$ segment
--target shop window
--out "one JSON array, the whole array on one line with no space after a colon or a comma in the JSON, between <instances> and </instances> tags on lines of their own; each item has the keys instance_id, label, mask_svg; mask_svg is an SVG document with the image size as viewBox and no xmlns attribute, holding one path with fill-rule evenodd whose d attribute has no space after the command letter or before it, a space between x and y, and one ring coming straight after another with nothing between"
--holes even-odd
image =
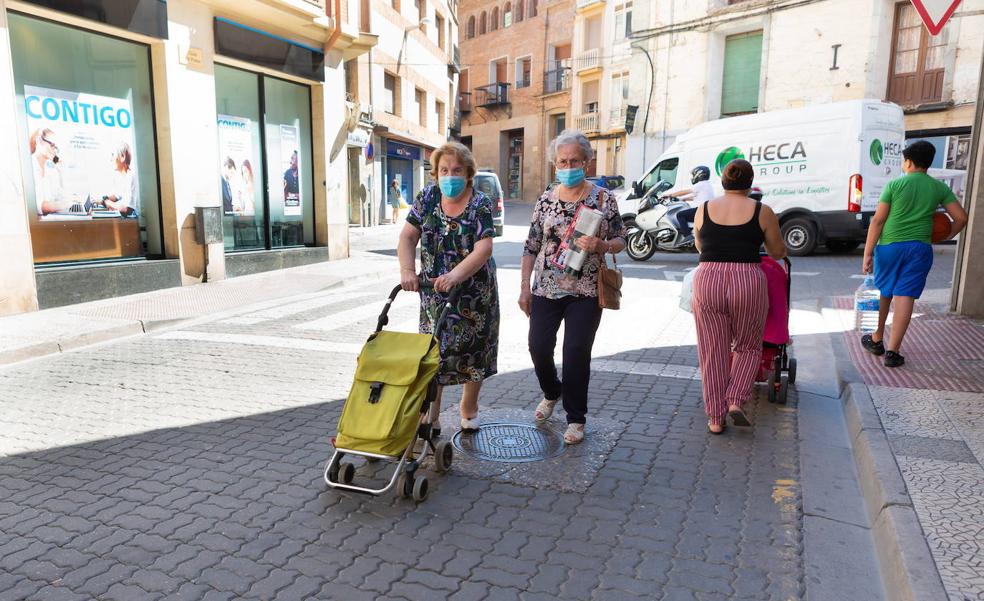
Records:
<instances>
[{"instance_id":1,"label":"shop window","mask_svg":"<svg viewBox=\"0 0 984 601\"><path fill-rule=\"evenodd\" d=\"M142 45L13 13L8 15L19 129L18 141L25 156L23 179L35 262L46 263L163 255L149 47Z\"/></svg>"},{"instance_id":2,"label":"shop window","mask_svg":"<svg viewBox=\"0 0 984 601\"><path fill-rule=\"evenodd\" d=\"M217 64L215 72L218 127L220 188L225 218L225 246L229 251L297 246L314 243L313 167L310 90L308 86Z\"/></svg>"},{"instance_id":3,"label":"shop window","mask_svg":"<svg viewBox=\"0 0 984 601\"><path fill-rule=\"evenodd\" d=\"M760 31L730 36L726 40L722 92L721 115L736 115L756 112L758 108L763 35Z\"/></svg>"}]
</instances>

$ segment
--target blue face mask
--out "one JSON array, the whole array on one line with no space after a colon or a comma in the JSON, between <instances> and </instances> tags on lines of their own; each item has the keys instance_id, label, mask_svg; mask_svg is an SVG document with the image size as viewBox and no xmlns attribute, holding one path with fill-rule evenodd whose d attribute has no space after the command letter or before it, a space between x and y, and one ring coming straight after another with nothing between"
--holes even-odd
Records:
<instances>
[{"instance_id":1,"label":"blue face mask","mask_svg":"<svg viewBox=\"0 0 984 601\"><path fill-rule=\"evenodd\" d=\"M466 180L464 176L441 176L439 179L439 186L442 193L445 197L454 198L461 194L465 188Z\"/></svg>"},{"instance_id":2,"label":"blue face mask","mask_svg":"<svg viewBox=\"0 0 984 601\"><path fill-rule=\"evenodd\" d=\"M557 180L563 185L569 187L580 185L585 180L585 172L584 168L573 168L569 169L558 169L556 172Z\"/></svg>"}]
</instances>

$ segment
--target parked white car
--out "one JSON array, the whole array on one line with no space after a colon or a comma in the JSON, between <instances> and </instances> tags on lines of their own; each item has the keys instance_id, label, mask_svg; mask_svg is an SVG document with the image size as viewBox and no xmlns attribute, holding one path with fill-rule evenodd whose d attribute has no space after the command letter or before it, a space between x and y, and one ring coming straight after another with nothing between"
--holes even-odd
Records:
<instances>
[{"instance_id":1,"label":"parked white car","mask_svg":"<svg viewBox=\"0 0 984 601\"><path fill-rule=\"evenodd\" d=\"M495 235L500 237L503 233L504 221L504 212L503 193L501 185L497 176L494 172L487 170L479 170L474 177L474 184L477 190L488 196L493 201L493 222L495 229Z\"/></svg>"}]
</instances>

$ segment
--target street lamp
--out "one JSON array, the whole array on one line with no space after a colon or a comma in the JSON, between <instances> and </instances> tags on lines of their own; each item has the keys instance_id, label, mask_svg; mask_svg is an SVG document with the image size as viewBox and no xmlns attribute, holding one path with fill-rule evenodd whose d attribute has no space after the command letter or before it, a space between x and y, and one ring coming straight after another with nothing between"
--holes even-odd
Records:
<instances>
[{"instance_id":1,"label":"street lamp","mask_svg":"<svg viewBox=\"0 0 984 601\"><path fill-rule=\"evenodd\" d=\"M405 35L414 29L429 25L433 22L430 17L425 17L419 21L416 25L411 25L405 28Z\"/></svg>"}]
</instances>

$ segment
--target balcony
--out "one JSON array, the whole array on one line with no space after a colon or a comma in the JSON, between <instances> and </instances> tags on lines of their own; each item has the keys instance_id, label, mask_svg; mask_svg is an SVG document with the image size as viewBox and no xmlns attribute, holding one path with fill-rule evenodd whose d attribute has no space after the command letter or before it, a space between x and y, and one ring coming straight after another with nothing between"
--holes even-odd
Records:
<instances>
[{"instance_id":1,"label":"balcony","mask_svg":"<svg viewBox=\"0 0 984 601\"><path fill-rule=\"evenodd\" d=\"M606 3L605 0L577 0L576 5L576 10L580 12L594 9L604 7Z\"/></svg>"},{"instance_id":2,"label":"balcony","mask_svg":"<svg viewBox=\"0 0 984 601\"><path fill-rule=\"evenodd\" d=\"M558 60L549 63L550 69L544 72L544 94L551 94L571 89L571 69L569 60Z\"/></svg>"},{"instance_id":3,"label":"balcony","mask_svg":"<svg viewBox=\"0 0 984 601\"><path fill-rule=\"evenodd\" d=\"M458 97L458 108L461 113L467 113L471 112L473 108L472 103L472 92L459 92Z\"/></svg>"},{"instance_id":4,"label":"balcony","mask_svg":"<svg viewBox=\"0 0 984 601\"><path fill-rule=\"evenodd\" d=\"M578 55L574 61L574 69L576 73L581 74L590 71L600 69L602 65L601 54L601 48L594 48L585 51Z\"/></svg>"},{"instance_id":5,"label":"balcony","mask_svg":"<svg viewBox=\"0 0 984 601\"><path fill-rule=\"evenodd\" d=\"M508 91L510 84L506 83L495 83L484 86L475 88L475 105L481 107L490 107L508 105L509 103Z\"/></svg>"},{"instance_id":6,"label":"balcony","mask_svg":"<svg viewBox=\"0 0 984 601\"><path fill-rule=\"evenodd\" d=\"M583 133L588 134L595 133L599 133L599 124L598 113L588 113L575 116L574 121L575 129L579 130Z\"/></svg>"}]
</instances>

